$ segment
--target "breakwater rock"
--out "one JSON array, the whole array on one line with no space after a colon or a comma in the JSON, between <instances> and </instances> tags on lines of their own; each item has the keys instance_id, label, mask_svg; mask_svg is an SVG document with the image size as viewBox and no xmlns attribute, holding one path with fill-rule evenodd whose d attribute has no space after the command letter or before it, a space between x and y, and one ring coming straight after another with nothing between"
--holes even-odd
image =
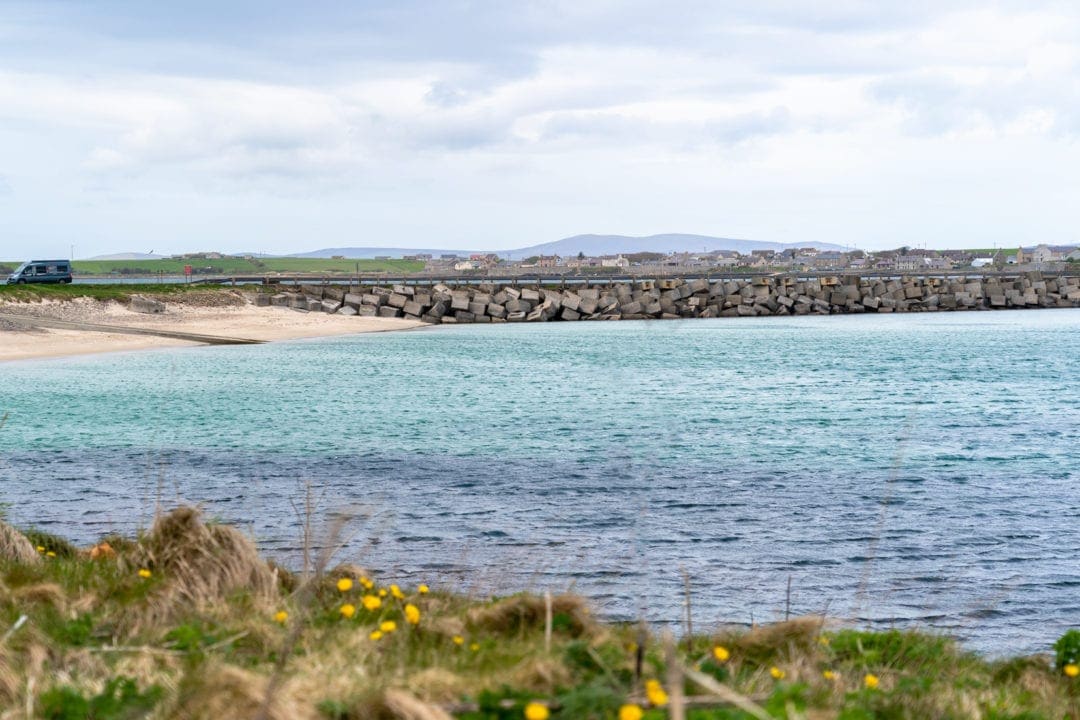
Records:
<instances>
[{"instance_id":1,"label":"breakwater rock","mask_svg":"<svg viewBox=\"0 0 1080 720\"><path fill-rule=\"evenodd\" d=\"M396 284L386 287L371 286L301 285L273 295L257 295L257 304L284 306L310 311L376 317L403 317L433 323L461 323L700 318L862 313L923 312L1025 308L1080 307L1080 276L1044 276L1038 271L1015 276L862 278L855 276L801 277L782 275L737 279L666 279L573 285L445 285Z\"/></svg>"}]
</instances>

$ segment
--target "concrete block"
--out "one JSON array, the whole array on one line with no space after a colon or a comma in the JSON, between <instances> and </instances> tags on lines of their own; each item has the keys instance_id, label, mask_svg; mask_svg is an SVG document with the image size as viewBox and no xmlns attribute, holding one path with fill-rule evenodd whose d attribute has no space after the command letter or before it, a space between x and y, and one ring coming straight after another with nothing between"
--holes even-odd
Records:
<instances>
[{"instance_id":1,"label":"concrete block","mask_svg":"<svg viewBox=\"0 0 1080 720\"><path fill-rule=\"evenodd\" d=\"M372 305L363 305L356 309L355 310L356 314L362 317L376 317L378 314L378 308ZM343 306L343 308L338 311L338 314L348 314L342 311L346 308L354 309L350 307L352 306Z\"/></svg>"},{"instance_id":2,"label":"concrete block","mask_svg":"<svg viewBox=\"0 0 1080 720\"><path fill-rule=\"evenodd\" d=\"M290 301L290 295L284 293L280 293L272 296L270 301L272 306L287 307Z\"/></svg>"},{"instance_id":3,"label":"concrete block","mask_svg":"<svg viewBox=\"0 0 1080 720\"><path fill-rule=\"evenodd\" d=\"M457 310L453 313L458 323L470 323L474 321L476 316L472 313L468 311L462 310Z\"/></svg>"},{"instance_id":4,"label":"concrete block","mask_svg":"<svg viewBox=\"0 0 1080 720\"><path fill-rule=\"evenodd\" d=\"M344 305L340 301L326 299L321 302L321 310L326 313L330 314L334 313Z\"/></svg>"},{"instance_id":5,"label":"concrete block","mask_svg":"<svg viewBox=\"0 0 1080 720\"><path fill-rule=\"evenodd\" d=\"M564 305L560 312L560 317L564 320L571 321L575 321L580 319L581 315L577 311L570 309Z\"/></svg>"},{"instance_id":6,"label":"concrete block","mask_svg":"<svg viewBox=\"0 0 1080 720\"><path fill-rule=\"evenodd\" d=\"M165 304L157 300L138 295L131 296L129 307L132 311L145 314L161 314L165 312Z\"/></svg>"},{"instance_id":7,"label":"concrete block","mask_svg":"<svg viewBox=\"0 0 1080 720\"><path fill-rule=\"evenodd\" d=\"M484 315L486 311L487 303L478 302L474 300L469 303L467 310L475 316Z\"/></svg>"},{"instance_id":8,"label":"concrete block","mask_svg":"<svg viewBox=\"0 0 1080 720\"><path fill-rule=\"evenodd\" d=\"M259 293L254 296L253 302L255 306L260 307L271 306L271 296L264 293Z\"/></svg>"},{"instance_id":9,"label":"concrete block","mask_svg":"<svg viewBox=\"0 0 1080 720\"><path fill-rule=\"evenodd\" d=\"M342 305L336 312L336 314L347 316L355 316L359 314L369 314L367 313L359 313L357 309L349 305ZM370 314L374 315L376 311L374 307L370 306L366 306L370 309Z\"/></svg>"},{"instance_id":10,"label":"concrete block","mask_svg":"<svg viewBox=\"0 0 1080 720\"><path fill-rule=\"evenodd\" d=\"M417 302L410 300L404 304L403 310L406 315L410 315L419 316L424 314L424 306Z\"/></svg>"},{"instance_id":11,"label":"concrete block","mask_svg":"<svg viewBox=\"0 0 1080 720\"><path fill-rule=\"evenodd\" d=\"M521 299L512 298L506 301L505 307L508 313L512 314L519 312L526 313L532 310L531 304Z\"/></svg>"},{"instance_id":12,"label":"concrete block","mask_svg":"<svg viewBox=\"0 0 1080 720\"><path fill-rule=\"evenodd\" d=\"M540 302L540 297L538 289L526 288L521 290L520 299L534 304L534 305Z\"/></svg>"},{"instance_id":13,"label":"concrete block","mask_svg":"<svg viewBox=\"0 0 1080 720\"><path fill-rule=\"evenodd\" d=\"M486 307L486 314L495 318L505 318L507 314L505 306L494 303L489 303Z\"/></svg>"},{"instance_id":14,"label":"concrete block","mask_svg":"<svg viewBox=\"0 0 1080 720\"><path fill-rule=\"evenodd\" d=\"M464 311L468 311L470 299L468 292L456 291L453 292L450 307L451 309L456 311L460 310Z\"/></svg>"},{"instance_id":15,"label":"concrete block","mask_svg":"<svg viewBox=\"0 0 1080 720\"><path fill-rule=\"evenodd\" d=\"M383 306L378 309L378 316L385 318L395 318L401 316L401 310L392 306Z\"/></svg>"},{"instance_id":16,"label":"concrete block","mask_svg":"<svg viewBox=\"0 0 1080 720\"><path fill-rule=\"evenodd\" d=\"M379 307L385 303L386 296L381 294L371 293L366 293L361 296L361 304ZM347 304L354 304L350 302Z\"/></svg>"}]
</instances>

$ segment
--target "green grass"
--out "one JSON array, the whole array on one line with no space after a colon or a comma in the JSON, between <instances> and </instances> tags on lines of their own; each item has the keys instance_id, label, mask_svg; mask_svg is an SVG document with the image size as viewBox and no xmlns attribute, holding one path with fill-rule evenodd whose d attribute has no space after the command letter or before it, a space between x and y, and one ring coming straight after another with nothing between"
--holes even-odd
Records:
<instances>
[{"instance_id":1,"label":"green grass","mask_svg":"<svg viewBox=\"0 0 1080 720\"><path fill-rule=\"evenodd\" d=\"M234 274L257 275L273 273L333 273L348 274L357 272L357 266L362 273L384 272L394 274L404 274L422 271L425 263L400 260L347 259L341 260L314 258L278 258L248 259L229 257L215 260L197 259L167 259L99 261L75 261L72 266L76 275L95 275L126 274L131 275L163 273L173 275L183 274L185 265L191 264L196 274L230 275Z\"/></svg>"},{"instance_id":2,"label":"green grass","mask_svg":"<svg viewBox=\"0 0 1080 720\"><path fill-rule=\"evenodd\" d=\"M445 588L400 588L352 566L333 569L305 583L290 575L258 592L252 578L273 571L235 529L167 520L134 541L112 540L116 555L95 559L44 533L28 533L41 546L38 562L0 558L0 635L13 628L0 650L0 707L24 707L29 695L41 718L256 717L271 677L278 681L268 717L318 719L440 718L433 708L470 720L521 720L527 703L538 701L550 706L552 720L614 720L625 703L641 704L646 720L668 718L668 709L649 705L642 687L652 679L670 693L668 654L657 636L645 634L638 665L640 634L636 624L603 623L591 615L582 599L559 595L553 600L550 649L545 646L545 599L525 594L501 598L469 598ZM1080 720L1080 679L1068 677L1051 654L990 660L963 650L947 637L911 631L831 629L819 618L803 618L753 629L721 630L684 639L673 652L678 665L686 669L683 694L707 699L711 688L692 677L697 671L753 704L759 717L855 720ZM753 715L713 696L686 713L697 720L746 720ZM1075 634L1057 643L1065 661L1073 659ZM408 603L420 608L419 624L410 625L403 610ZM363 596L384 593L378 608L364 608ZM397 626L376 640L370 634L388 620ZM713 654L717 645L728 651L719 661ZM357 609L347 617L341 610L346 603ZM342 577L352 578L352 587L338 586Z\"/></svg>"},{"instance_id":3,"label":"green grass","mask_svg":"<svg viewBox=\"0 0 1080 720\"><path fill-rule=\"evenodd\" d=\"M0 285L0 301L37 301L50 299L57 300L68 300L76 298L91 298L99 300L113 300L127 302L132 295L175 295L193 293L218 292L230 292L236 289L224 286L199 284L160 284L149 283L145 284L73 284L69 285L53 284Z\"/></svg>"}]
</instances>

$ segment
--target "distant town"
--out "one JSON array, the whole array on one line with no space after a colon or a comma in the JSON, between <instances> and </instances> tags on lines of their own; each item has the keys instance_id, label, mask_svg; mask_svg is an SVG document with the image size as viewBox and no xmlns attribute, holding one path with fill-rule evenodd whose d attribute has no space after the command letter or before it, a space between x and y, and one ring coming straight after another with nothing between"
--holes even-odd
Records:
<instances>
[{"instance_id":1,"label":"distant town","mask_svg":"<svg viewBox=\"0 0 1080 720\"><path fill-rule=\"evenodd\" d=\"M1080 263L1080 249L1076 246L1053 246L1042 244L1029 248L938 250L905 247L877 252L821 250L813 247L793 248L782 250L754 250L746 254L731 250L667 253L645 252L592 256L581 253L569 256L539 255L511 261L498 253L444 254L423 253L373 257L375 262L403 261L423 265L422 272L436 274L502 272L506 273L581 274L627 273L634 274L722 271L774 271L779 272L822 271L918 273L977 269L1068 270L1071 264ZM258 257L250 255L234 256L214 252L177 255L169 259L197 262L236 258L258 261ZM333 255L330 260L345 261L351 259L343 255Z\"/></svg>"}]
</instances>

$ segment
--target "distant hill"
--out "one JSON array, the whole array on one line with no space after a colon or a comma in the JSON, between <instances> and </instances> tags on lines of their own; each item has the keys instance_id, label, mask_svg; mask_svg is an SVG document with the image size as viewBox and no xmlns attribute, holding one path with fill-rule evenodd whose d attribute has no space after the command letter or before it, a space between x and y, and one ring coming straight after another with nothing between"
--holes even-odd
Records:
<instances>
[{"instance_id":1,"label":"distant hill","mask_svg":"<svg viewBox=\"0 0 1080 720\"><path fill-rule=\"evenodd\" d=\"M791 247L815 247L822 250L846 250L841 246L827 243L807 242L785 244L781 243L687 234L664 234L640 237L616 235L598 235L588 234L570 237L560 240L509 251L510 259L518 259L539 255L559 255L564 257L576 255L580 252L590 255L628 254L638 252L696 252L722 250L733 250L745 254L755 250L781 250Z\"/></svg>"},{"instance_id":2,"label":"distant hill","mask_svg":"<svg viewBox=\"0 0 1080 720\"><path fill-rule=\"evenodd\" d=\"M685 234L662 234L642 237L586 234L523 248L496 251L368 247L328 248L289 256L309 258L327 258L338 255L348 258L372 258L378 256L400 257L406 255L427 253L437 257L442 254L467 255L480 252L496 252L501 257L517 260L537 255L558 255L567 257L583 253L588 256L645 252L693 252L723 250L734 250L744 254L756 250L781 250L791 247L813 247L823 250L846 250L843 246L819 242L781 243Z\"/></svg>"}]
</instances>

